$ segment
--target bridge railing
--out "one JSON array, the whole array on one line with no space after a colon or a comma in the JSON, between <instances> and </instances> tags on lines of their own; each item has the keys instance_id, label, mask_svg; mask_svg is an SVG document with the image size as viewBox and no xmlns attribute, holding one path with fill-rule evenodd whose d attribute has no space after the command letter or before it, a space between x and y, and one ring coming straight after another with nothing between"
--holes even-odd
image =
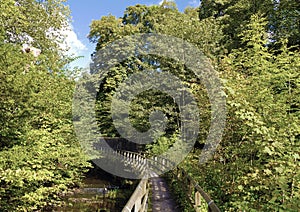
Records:
<instances>
[{"instance_id":1,"label":"bridge railing","mask_svg":"<svg viewBox=\"0 0 300 212\"><path fill-rule=\"evenodd\" d=\"M179 167L177 167L173 172L173 173L179 182L180 181L185 189L186 194L193 205L196 212L200 211L200 206L202 206L202 199L204 199L207 205L207 210L210 212L220 212L220 210L218 207L210 197L197 183L186 171Z\"/></svg>"},{"instance_id":2,"label":"bridge railing","mask_svg":"<svg viewBox=\"0 0 300 212\"><path fill-rule=\"evenodd\" d=\"M98 151L107 156L112 157L121 161L125 163L125 164L129 164L133 167L138 171L139 171L142 176L145 175L150 174L146 172L150 170L152 170L151 171L160 173L165 170L169 170L174 167L174 162L162 157L157 157L157 156L149 158L147 158L145 154L121 150L114 150L106 148L100 147L98 147Z\"/></svg>"},{"instance_id":3,"label":"bridge railing","mask_svg":"<svg viewBox=\"0 0 300 212\"><path fill-rule=\"evenodd\" d=\"M186 173L182 168L176 167L176 169L172 171L176 175L175 177L182 183L184 188L186 188L186 193L188 197L194 206L194 207L197 212L202 204L201 198L205 200L209 212L221 212L217 206L207 193L197 184L195 180ZM102 152L104 153L106 152L114 157L120 157L124 159L132 165L137 166L142 169L141 174L148 174L147 169L151 168L151 170L160 169L164 167L168 168L174 166L173 162L165 158L155 157L151 159L146 158L145 155L140 154L140 153L125 151L116 150L118 151L113 151L109 149L101 148ZM142 179L122 211L126 212L129 211L136 211L134 212L142 211L146 211L147 204L149 191L148 183L148 179Z\"/></svg>"},{"instance_id":4,"label":"bridge railing","mask_svg":"<svg viewBox=\"0 0 300 212\"><path fill-rule=\"evenodd\" d=\"M136 188L134 192L125 206L122 211L123 212L132 212L130 211L138 212L142 212L147 211L147 205L149 193L148 179L142 179Z\"/></svg>"}]
</instances>

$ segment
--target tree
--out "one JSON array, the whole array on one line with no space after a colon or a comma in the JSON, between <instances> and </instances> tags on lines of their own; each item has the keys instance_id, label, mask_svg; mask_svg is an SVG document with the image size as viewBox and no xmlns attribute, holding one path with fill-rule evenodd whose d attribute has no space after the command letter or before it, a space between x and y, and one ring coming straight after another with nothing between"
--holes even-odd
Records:
<instances>
[{"instance_id":1,"label":"tree","mask_svg":"<svg viewBox=\"0 0 300 212\"><path fill-rule=\"evenodd\" d=\"M221 51L219 43L222 36L220 27L216 25L213 19L206 20L199 22L195 9L187 9L185 13L180 13L172 2L165 2L159 6L149 6L139 5L127 7L123 17L118 19L112 16L107 16L92 22L89 37L91 41L97 43L96 51L100 50L104 47L116 40L120 39L125 36L132 35L139 33L158 33L176 37L192 43L210 57L213 62L217 61L216 53ZM180 78L191 90L202 104L203 116L210 116L210 112L206 113L209 107L207 96L202 85L199 85L199 79L189 70L183 65L169 58L165 58L154 55L138 55L133 58L129 58L110 69L103 79L98 96L97 112L100 131L107 136L120 136L113 125L110 113L111 101L114 94L120 83L131 75L148 69L171 73ZM148 122L149 114L154 110L159 109L167 114L169 121L165 136L172 137L175 131L179 129L178 120L179 115L173 100L169 98L163 93L155 91L150 91L142 94L132 104L131 116L133 125L141 131L147 131L149 126ZM97 72L97 58L94 58L95 68L92 72ZM203 137L207 133L207 129L201 129Z\"/></svg>"},{"instance_id":2,"label":"tree","mask_svg":"<svg viewBox=\"0 0 300 212\"><path fill-rule=\"evenodd\" d=\"M281 0L279 1L275 1L274 11L272 16L270 19L270 26L271 30L273 33L273 39L279 41L285 39L289 40L288 41L288 45L289 47L296 46L299 50L299 46L300 42L299 40L300 30L299 32L300 27L300 23L299 21L300 17L299 15L300 5L299 1Z\"/></svg>"},{"instance_id":3,"label":"tree","mask_svg":"<svg viewBox=\"0 0 300 212\"><path fill-rule=\"evenodd\" d=\"M224 38L222 43L228 51L238 48L242 46L242 42L239 36L245 29L246 25L250 23L250 18L253 14L260 13L258 12L265 14L266 17L271 17L273 10L274 6L272 0L258 0L254 1L246 0L202 0L199 9L199 16L200 20L204 20L212 17L219 21L219 22L223 27ZM268 26L266 24L266 31L268 30Z\"/></svg>"},{"instance_id":4,"label":"tree","mask_svg":"<svg viewBox=\"0 0 300 212\"><path fill-rule=\"evenodd\" d=\"M65 67L70 58L66 57L60 45L64 40L60 32L68 22L67 10L61 0L47 1L23 0L21 1L3 0L0 6L0 58L0 85L1 89L0 100L0 119L1 123L0 130L0 208L5 211L31 211L54 206L59 203L60 195L78 183L83 172L89 165L86 158L78 145L72 124L72 100L74 83ZM22 52L22 44L27 44L41 50L41 54L36 57L30 53Z\"/></svg>"},{"instance_id":5,"label":"tree","mask_svg":"<svg viewBox=\"0 0 300 212\"><path fill-rule=\"evenodd\" d=\"M239 36L240 33L244 31L246 26L250 21L251 15L258 13L263 13L267 19L268 24L265 26L265 30L268 34L270 41L279 42L283 39L288 39L288 46L295 46L299 45L299 13L298 15L299 7L299 1L282 0L278 1L274 0L258 0L254 1L244 0L202 0L199 9L199 18L202 20L213 17L223 26L224 38L223 43L229 51L238 48L242 46L242 42ZM279 49L280 47L272 45L274 49Z\"/></svg>"},{"instance_id":6,"label":"tree","mask_svg":"<svg viewBox=\"0 0 300 212\"><path fill-rule=\"evenodd\" d=\"M262 14L252 15L250 23L246 26L246 30L240 34L244 48L236 49L224 59L222 76L227 80L226 86L227 90L228 118L224 138L214 160L210 163L201 165L199 171L204 174L198 177L200 182L204 185L226 210L292 210L297 210L299 199L299 183L295 183L299 178L299 109L291 110L292 105L298 105L299 98L293 95L299 93L299 87L298 74L296 70L299 66L298 53L291 52L283 42L280 55L272 52L267 45L268 41L268 36L265 31L265 27L268 23Z\"/></svg>"},{"instance_id":7,"label":"tree","mask_svg":"<svg viewBox=\"0 0 300 212\"><path fill-rule=\"evenodd\" d=\"M1 65L2 69L1 74L2 78L1 82L3 91L2 96L2 107L3 127L5 128L1 134L1 146L6 146L8 142L17 141L17 137L22 133L20 128L25 127L25 116L29 117L33 114L28 114L29 110L25 114L21 107L28 107L24 104L30 100L29 95L33 88L30 81L31 76L23 75L24 69L28 64L32 64L35 59L31 55L21 54L22 45L27 44L40 49L43 53L34 64L38 65L38 69L42 69L46 72L61 72L67 58L63 58L59 48L59 43L63 41L59 31L65 27L66 21L67 9L59 1L39 2L29 0L25 1L4 0L0 7L1 13L0 17L1 27L1 55L3 60ZM7 131L15 130L15 133L4 132ZM20 83L23 80L28 83ZM10 113L14 113L10 118ZM35 70L37 67L31 67Z\"/></svg>"}]
</instances>

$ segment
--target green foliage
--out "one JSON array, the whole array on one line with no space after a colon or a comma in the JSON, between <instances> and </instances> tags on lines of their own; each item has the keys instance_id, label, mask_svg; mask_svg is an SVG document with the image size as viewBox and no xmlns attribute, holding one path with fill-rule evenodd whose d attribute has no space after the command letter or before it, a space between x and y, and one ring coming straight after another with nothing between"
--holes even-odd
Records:
<instances>
[{"instance_id":1,"label":"green foliage","mask_svg":"<svg viewBox=\"0 0 300 212\"><path fill-rule=\"evenodd\" d=\"M96 20L92 22L89 38L92 42L97 44L96 51L113 41L121 38L127 35L132 35L138 33L157 33L164 34L180 38L196 45L208 55L213 58L221 51L220 41L222 38L222 28L216 19L210 18L200 21L196 15L196 9L189 8L188 7L184 13L179 12L173 2L166 2L159 6L149 6L141 5L131 6L126 9L123 17L118 19L112 16L105 16L100 19L102 20Z\"/></svg>"},{"instance_id":2,"label":"green foliage","mask_svg":"<svg viewBox=\"0 0 300 212\"><path fill-rule=\"evenodd\" d=\"M265 27L265 31L269 32L268 36L271 40L278 41L282 39L288 39L288 46L299 45L299 21L299 9L300 5L298 1L288 0L282 0L278 1L274 0L258 0L254 1L250 0L202 0L199 10L199 18L202 20L213 17L220 22L223 27L224 38L221 43L230 51L243 46L243 42L239 35L246 29L246 25L250 23L252 14L263 13L268 23Z\"/></svg>"},{"instance_id":3,"label":"green foliage","mask_svg":"<svg viewBox=\"0 0 300 212\"><path fill-rule=\"evenodd\" d=\"M231 211L240 210L255 211L259 210L266 211L296 211L299 207L299 199L300 195L299 184L299 120L299 93L299 52L290 51L284 42L280 43L282 47L279 53L272 53L266 45L268 41L265 30L266 20L259 15L252 15L250 23L246 26L246 30L240 35L245 47L235 50L224 60L222 76L226 79L228 110L227 126L221 146L210 163L200 165L198 173L191 164L195 163L192 157L190 163L186 162L184 166L198 178L200 185L204 186L207 192L211 194L221 208Z\"/></svg>"},{"instance_id":4,"label":"green foliage","mask_svg":"<svg viewBox=\"0 0 300 212\"><path fill-rule=\"evenodd\" d=\"M60 195L78 183L82 174L89 165L87 160L76 141L71 120L72 114L72 102L74 82L65 68L66 63L71 59L63 55L63 50L59 49L59 45L63 40L63 36L59 32L68 22L68 11L60 0L50 1L42 1L26 0L22 1L2 0L0 7L0 86L1 90L0 99L0 188L0 209L6 211L31 211L53 206L59 203ZM30 53L22 53L22 45L30 43L30 39L32 46L40 49L41 53L37 58Z\"/></svg>"},{"instance_id":5,"label":"green foliage","mask_svg":"<svg viewBox=\"0 0 300 212\"><path fill-rule=\"evenodd\" d=\"M183 39L193 43L210 56L214 62L217 58L213 56L220 51L218 42L221 38L221 30L214 20L212 19L199 22L196 15L196 10L189 8L184 13L180 13L175 6L168 2L160 6L149 6L139 5L128 7L125 12L123 18L117 19L112 16L103 17L99 20L93 21L91 25L91 29L89 37L91 41L97 43L96 51L104 47L113 41L127 35L132 35L138 33L144 33L151 32L165 34ZM124 80L134 73L146 70L160 70L164 72L170 73L180 78L195 96L199 102L199 106L203 111L203 116L210 117L208 99L203 87L195 75L182 64L167 58L160 57L156 55L139 55L134 58L129 58L114 67L104 76L98 95L97 114L98 122L101 132L106 136L119 136L114 127L110 113L111 105L111 100L120 84ZM134 127L143 132L149 130L149 114L155 110L159 110L165 113L169 120L167 126L165 136L170 138L179 127L179 118L178 109L173 99L160 92L154 91L148 91L141 94L131 103L130 120ZM208 127L202 128L201 136L205 137ZM200 32L195 35L194 30ZM97 58L94 58L95 63L97 64ZM97 71L95 68L92 73ZM206 123L202 125L208 126Z\"/></svg>"},{"instance_id":6,"label":"green foliage","mask_svg":"<svg viewBox=\"0 0 300 212\"><path fill-rule=\"evenodd\" d=\"M163 136L157 139L158 140L151 144L148 144L147 147L147 151L149 155L160 155L165 152L170 148L171 148L178 138L177 139L178 134L176 133L175 133L171 136L173 137L167 137Z\"/></svg>"},{"instance_id":7,"label":"green foliage","mask_svg":"<svg viewBox=\"0 0 300 212\"><path fill-rule=\"evenodd\" d=\"M278 1L274 1L275 7L272 17L270 19L271 26L274 32L274 39L278 40L287 39L288 41L288 46L293 46L300 45L299 35L300 33L300 26L299 22L300 16L299 12L300 8L300 3L299 1L287 0L282 0Z\"/></svg>"},{"instance_id":8,"label":"green foliage","mask_svg":"<svg viewBox=\"0 0 300 212\"><path fill-rule=\"evenodd\" d=\"M188 197L187 197L185 189L186 185L183 185L182 182L179 181L174 178L176 176L174 176L170 173L169 173L165 175L168 179L168 183L172 189L172 193L173 193L175 198L177 202L180 206L181 207L181 211L186 212L194 211L195 210Z\"/></svg>"},{"instance_id":9,"label":"green foliage","mask_svg":"<svg viewBox=\"0 0 300 212\"><path fill-rule=\"evenodd\" d=\"M2 159L0 163L0 182L1 186L0 197L1 195L0 204L2 209L10 211L21 211L25 209L29 211L36 210L45 206L50 207L59 204L60 196L69 189L75 186L80 182L81 174L86 168L88 164L80 149L79 145L71 141L65 140L67 137L73 137L70 130L66 132L63 130L55 130L52 132L45 130L33 130L28 133L26 141L31 143L25 146L16 145L8 150L1 151L0 156Z\"/></svg>"}]
</instances>

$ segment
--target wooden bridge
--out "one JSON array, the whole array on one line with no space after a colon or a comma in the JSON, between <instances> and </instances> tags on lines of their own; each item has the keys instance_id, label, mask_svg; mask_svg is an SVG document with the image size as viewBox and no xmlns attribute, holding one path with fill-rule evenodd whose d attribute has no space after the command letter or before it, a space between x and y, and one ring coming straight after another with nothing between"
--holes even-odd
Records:
<instances>
[{"instance_id":1,"label":"wooden bridge","mask_svg":"<svg viewBox=\"0 0 300 212\"><path fill-rule=\"evenodd\" d=\"M118 163L122 162L124 167L130 167L129 171L133 170L142 178L129 200L121 212L127 212L132 211L136 212L153 211L167 211L174 212L179 211L176 203L172 197L167 185L163 178L159 177L156 170L160 173L166 170L170 170L170 168L175 166L173 162L165 158L157 157L153 157L152 159L146 158L145 154L141 154L136 152L109 149L109 148L98 147L97 150L101 151L102 156L117 161ZM176 167L172 172L173 177L185 184L185 192L190 202L194 207L195 211L203 211L203 205L206 205L207 211L214 212L219 212L220 210L209 196L183 169ZM149 204L149 201L151 201L152 208L148 208ZM152 195L150 198L150 191Z\"/></svg>"},{"instance_id":2,"label":"wooden bridge","mask_svg":"<svg viewBox=\"0 0 300 212\"><path fill-rule=\"evenodd\" d=\"M135 152L120 150L113 150L108 148L98 147L97 151L101 153L99 154L108 161L111 163L106 166L114 167L118 169L117 171L120 172L123 170L127 170L131 175L133 179L136 178L136 179L156 177L161 173L165 173L167 171L171 169L175 166L174 162L162 157L157 157L147 158L145 154ZM95 160L97 163L97 160L101 161L101 158ZM106 164L101 164L104 165Z\"/></svg>"}]
</instances>

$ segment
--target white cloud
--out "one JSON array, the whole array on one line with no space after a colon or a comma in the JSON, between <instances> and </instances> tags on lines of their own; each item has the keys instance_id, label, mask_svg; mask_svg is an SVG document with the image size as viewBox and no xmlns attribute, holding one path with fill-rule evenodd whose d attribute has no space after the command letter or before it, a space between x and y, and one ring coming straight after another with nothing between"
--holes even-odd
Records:
<instances>
[{"instance_id":1,"label":"white cloud","mask_svg":"<svg viewBox=\"0 0 300 212\"><path fill-rule=\"evenodd\" d=\"M188 2L188 5L194 7L198 7L200 5L200 1L198 0L192 0Z\"/></svg>"},{"instance_id":2,"label":"white cloud","mask_svg":"<svg viewBox=\"0 0 300 212\"><path fill-rule=\"evenodd\" d=\"M73 28L70 24L69 26L64 29L61 33L65 36L65 43L60 47L63 49L68 49L68 54L72 54L76 56L80 56L87 48L78 38L78 37Z\"/></svg>"},{"instance_id":3,"label":"white cloud","mask_svg":"<svg viewBox=\"0 0 300 212\"><path fill-rule=\"evenodd\" d=\"M193 7L198 7L200 4L200 0L189 0L187 5ZM165 0L161 0L156 4L161 5L162 5L162 4L164 1ZM176 4L176 0L166 0L170 2L175 2Z\"/></svg>"},{"instance_id":4,"label":"white cloud","mask_svg":"<svg viewBox=\"0 0 300 212\"><path fill-rule=\"evenodd\" d=\"M162 3L165 1L163 0L162 0L157 4L162 5ZM175 2L175 0L166 0L170 2Z\"/></svg>"},{"instance_id":5,"label":"white cloud","mask_svg":"<svg viewBox=\"0 0 300 212\"><path fill-rule=\"evenodd\" d=\"M85 51L87 50L87 47L78 39L77 35L74 30L72 26L73 25L68 24L67 23L65 28L58 31L51 28L48 30L47 35L50 39L55 39L61 50L65 52L66 50L68 55L79 56ZM63 38L61 37L62 35L63 37Z\"/></svg>"}]
</instances>

